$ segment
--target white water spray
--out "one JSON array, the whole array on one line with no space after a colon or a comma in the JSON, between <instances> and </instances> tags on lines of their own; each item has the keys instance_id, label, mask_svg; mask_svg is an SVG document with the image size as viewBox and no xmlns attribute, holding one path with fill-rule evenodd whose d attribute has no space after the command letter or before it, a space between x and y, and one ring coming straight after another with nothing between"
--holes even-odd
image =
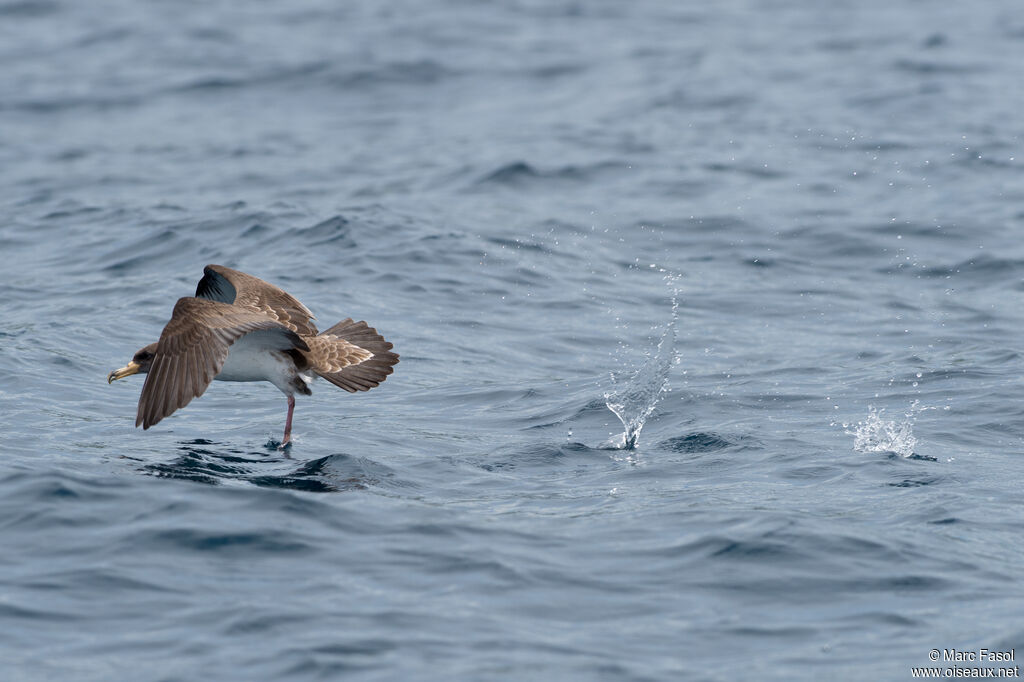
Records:
<instances>
[{"instance_id":1,"label":"white water spray","mask_svg":"<svg viewBox=\"0 0 1024 682\"><path fill-rule=\"evenodd\" d=\"M635 370L611 374L612 389L604 395L607 407L617 416L624 428L624 432L610 444L613 448L630 450L636 447L642 428L665 392L669 391L669 373L672 366L678 362L675 347L677 332L679 285L679 275L669 274L664 277L666 284L672 288L672 304L670 321L663 330L659 341L653 352L649 351L642 365Z\"/></svg>"},{"instance_id":2,"label":"white water spray","mask_svg":"<svg viewBox=\"0 0 1024 682\"><path fill-rule=\"evenodd\" d=\"M906 458L912 457L918 441L912 431L918 413L933 408L920 406L919 401L914 400L902 421L883 419L885 408L877 409L873 406L869 406L867 419L851 424L843 424L846 434L854 436L854 450L858 452L891 452Z\"/></svg>"}]
</instances>

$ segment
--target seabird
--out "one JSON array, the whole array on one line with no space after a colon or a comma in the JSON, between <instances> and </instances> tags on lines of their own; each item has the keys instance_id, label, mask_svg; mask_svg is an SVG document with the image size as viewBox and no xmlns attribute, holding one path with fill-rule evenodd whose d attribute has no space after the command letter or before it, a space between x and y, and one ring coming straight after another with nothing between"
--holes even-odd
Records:
<instances>
[{"instance_id":1,"label":"seabird","mask_svg":"<svg viewBox=\"0 0 1024 682\"><path fill-rule=\"evenodd\" d=\"M295 393L311 395L310 384L316 375L349 392L369 390L384 381L400 358L387 341L365 322L346 319L320 333L313 322L314 316L302 303L281 289L251 275L219 265L207 265L193 297L179 298L159 340L140 349L126 366L108 373L108 383L137 373L148 374L139 397L136 424L146 430L202 394L213 379L225 381L270 381L287 396L288 408L282 447L290 442Z\"/></svg>"}]
</instances>

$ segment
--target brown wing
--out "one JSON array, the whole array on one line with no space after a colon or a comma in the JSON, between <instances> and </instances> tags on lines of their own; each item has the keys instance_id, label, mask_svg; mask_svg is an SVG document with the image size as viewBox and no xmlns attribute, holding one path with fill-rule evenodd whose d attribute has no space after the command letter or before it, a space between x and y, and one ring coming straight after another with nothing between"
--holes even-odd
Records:
<instances>
[{"instance_id":1,"label":"brown wing","mask_svg":"<svg viewBox=\"0 0 1024 682\"><path fill-rule=\"evenodd\" d=\"M232 344L246 334L262 330L269 347L309 349L307 344L292 330L261 314L242 310L234 306L199 298L182 298L176 304L170 320L165 327L157 344L155 355L139 399L136 425L147 429L203 393L213 379L222 369Z\"/></svg>"},{"instance_id":2,"label":"brown wing","mask_svg":"<svg viewBox=\"0 0 1024 682\"><path fill-rule=\"evenodd\" d=\"M306 307L291 295L279 288L249 274L219 265L210 264L204 268L204 276L197 285L196 297L232 304L266 316L282 324L293 331L305 336L314 336L319 332L312 320L316 318Z\"/></svg>"},{"instance_id":3,"label":"brown wing","mask_svg":"<svg viewBox=\"0 0 1024 682\"><path fill-rule=\"evenodd\" d=\"M313 370L320 376L333 384L350 392L369 390L384 381L393 371L393 367L399 360L399 355L390 351L394 346L363 321L355 322L350 318L335 325L317 337L305 339L311 349L306 355Z\"/></svg>"}]
</instances>

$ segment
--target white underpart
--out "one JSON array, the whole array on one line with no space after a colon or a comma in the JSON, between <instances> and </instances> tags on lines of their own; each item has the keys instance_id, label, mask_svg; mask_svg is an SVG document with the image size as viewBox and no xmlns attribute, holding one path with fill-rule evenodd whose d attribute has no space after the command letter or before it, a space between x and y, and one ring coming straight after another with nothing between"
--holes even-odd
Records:
<instances>
[{"instance_id":1,"label":"white underpart","mask_svg":"<svg viewBox=\"0 0 1024 682\"><path fill-rule=\"evenodd\" d=\"M237 340L229 349L229 355L220 373L214 379L224 381L269 381L287 395L295 393L290 386L292 378L297 374L294 363L290 357L279 351L268 347L257 334L249 334Z\"/></svg>"}]
</instances>

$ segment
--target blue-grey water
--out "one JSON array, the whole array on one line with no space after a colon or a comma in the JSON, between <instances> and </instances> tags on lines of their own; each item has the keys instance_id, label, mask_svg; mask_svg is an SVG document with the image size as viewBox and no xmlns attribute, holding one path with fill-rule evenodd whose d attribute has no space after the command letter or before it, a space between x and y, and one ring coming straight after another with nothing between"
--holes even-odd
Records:
<instances>
[{"instance_id":1,"label":"blue-grey water","mask_svg":"<svg viewBox=\"0 0 1024 682\"><path fill-rule=\"evenodd\" d=\"M1021 456L1024 449L1024 153L1024 17L1017 2L503 0L219 2L0 0L0 680L821 680L910 679L912 666L928 666L930 649L1024 649L1024 567ZM294 447L278 453L286 400L271 384L214 383L203 397L146 432L133 427L140 377L107 384L105 376L158 336L177 297L191 295L206 263L223 263L279 284L313 309L322 329L347 316L369 320L402 354L394 375L372 392L352 396L320 381L296 409Z\"/></svg>"}]
</instances>

